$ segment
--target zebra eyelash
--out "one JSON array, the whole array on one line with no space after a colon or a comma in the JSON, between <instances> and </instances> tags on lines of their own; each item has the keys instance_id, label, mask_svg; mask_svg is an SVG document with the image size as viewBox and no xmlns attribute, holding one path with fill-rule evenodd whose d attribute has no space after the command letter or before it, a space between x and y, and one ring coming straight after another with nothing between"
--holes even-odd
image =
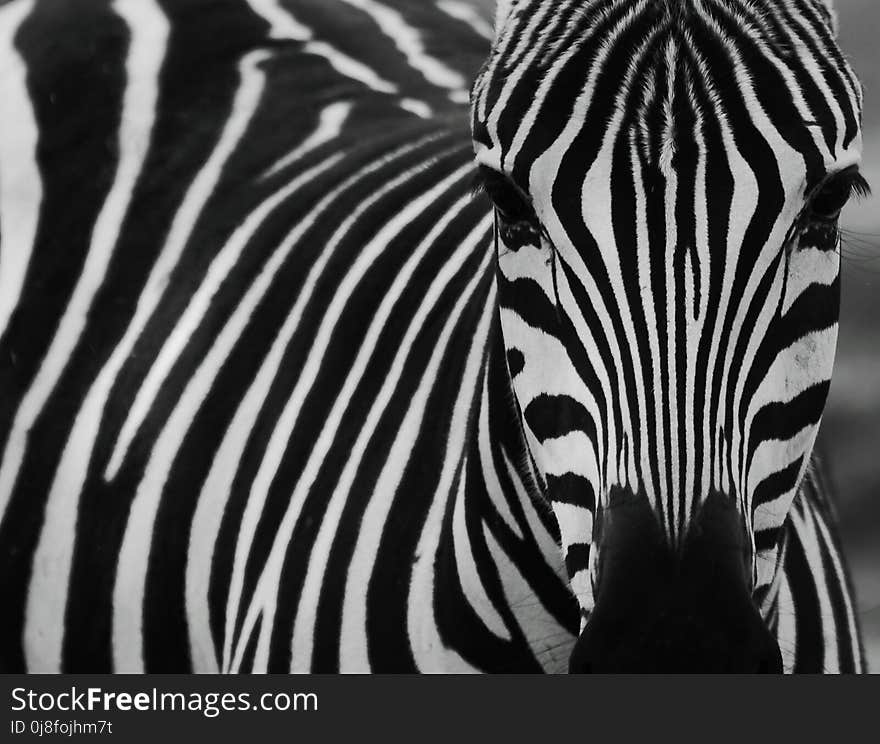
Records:
<instances>
[{"instance_id":1,"label":"zebra eyelash","mask_svg":"<svg viewBox=\"0 0 880 744\"><path fill-rule=\"evenodd\" d=\"M857 166L852 166L845 170L829 175L809 192L802 215L808 217L810 222L829 223L836 222L841 212L848 202L854 198L858 200L868 197L871 193L870 185L865 178L859 171Z\"/></svg>"},{"instance_id":2,"label":"zebra eyelash","mask_svg":"<svg viewBox=\"0 0 880 744\"><path fill-rule=\"evenodd\" d=\"M471 189L472 194L477 195L484 194L489 198L500 217L507 223L511 225L527 225L532 227L536 232L540 232L540 223L528 196L511 181L507 176L485 166L479 165L472 180Z\"/></svg>"},{"instance_id":3,"label":"zebra eyelash","mask_svg":"<svg viewBox=\"0 0 880 744\"><path fill-rule=\"evenodd\" d=\"M808 192L804 205L797 217L785 241L786 261L790 252L798 250L806 236L817 238L817 244L827 245L831 251L835 249L841 236L839 225L840 214L845 206L854 198L858 200L865 198L871 194L871 187L865 178L859 171L856 165L841 171L828 175Z\"/></svg>"},{"instance_id":4,"label":"zebra eyelash","mask_svg":"<svg viewBox=\"0 0 880 744\"><path fill-rule=\"evenodd\" d=\"M524 245L534 244L541 247L552 244L529 199L507 176L485 166L478 166L472 180L471 191L474 196L483 195L487 196L494 209L496 249L500 240L507 249L499 255L515 250Z\"/></svg>"},{"instance_id":5,"label":"zebra eyelash","mask_svg":"<svg viewBox=\"0 0 880 744\"><path fill-rule=\"evenodd\" d=\"M472 196L477 197L481 195L488 195L485 176L482 166L476 166L471 177L470 188L470 192Z\"/></svg>"},{"instance_id":6,"label":"zebra eyelash","mask_svg":"<svg viewBox=\"0 0 880 744\"><path fill-rule=\"evenodd\" d=\"M851 196L860 200L870 197L872 193L872 189L869 183L861 173L857 172L855 175L851 184Z\"/></svg>"}]
</instances>

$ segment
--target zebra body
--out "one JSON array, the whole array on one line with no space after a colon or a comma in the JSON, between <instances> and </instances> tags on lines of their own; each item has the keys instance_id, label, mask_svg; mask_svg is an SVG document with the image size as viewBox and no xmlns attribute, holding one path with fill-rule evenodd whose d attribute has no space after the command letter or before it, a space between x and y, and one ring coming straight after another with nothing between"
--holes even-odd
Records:
<instances>
[{"instance_id":1,"label":"zebra body","mask_svg":"<svg viewBox=\"0 0 880 744\"><path fill-rule=\"evenodd\" d=\"M0 666L31 671L560 671L566 669L583 622L582 569L565 537L589 528L592 518L579 505L551 505L531 429L524 424L502 328L492 209L471 194L473 159L467 104L469 84L488 48L489 30L465 3L346 0L89 1L15 0L0 8L0 423L0 582L4 596ZM858 671L862 664L853 609L820 470L804 465L805 474L772 560L780 565L757 600L791 670Z\"/></svg>"}]
</instances>

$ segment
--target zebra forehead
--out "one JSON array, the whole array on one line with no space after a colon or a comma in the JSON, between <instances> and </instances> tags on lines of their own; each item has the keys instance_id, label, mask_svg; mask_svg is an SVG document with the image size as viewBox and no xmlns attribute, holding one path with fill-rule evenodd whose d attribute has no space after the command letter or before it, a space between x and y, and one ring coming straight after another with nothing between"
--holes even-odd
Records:
<instances>
[{"instance_id":1,"label":"zebra forehead","mask_svg":"<svg viewBox=\"0 0 880 744\"><path fill-rule=\"evenodd\" d=\"M772 0L565 0L552 4L537 0L514 0L506 18L499 21L492 53L477 82L478 89L489 79L505 85L515 79L518 87L542 88L563 67L570 68L572 61L586 60L585 71L600 67L620 73L619 65L611 64L611 50L622 47L632 52L624 63L631 69L642 67L642 77L657 73L650 63L662 63L667 73L699 72L712 83L723 82L731 67L742 69L747 75L752 62L770 62L778 66L816 66L809 72L826 77L835 70L851 74L836 45L835 16L829 5L821 0L798 0L782 5ZM716 47L728 57L709 63L701 50Z\"/></svg>"},{"instance_id":2,"label":"zebra forehead","mask_svg":"<svg viewBox=\"0 0 880 744\"><path fill-rule=\"evenodd\" d=\"M669 171L680 144L686 147L705 126L742 129L750 139L765 139L767 121L806 168L809 183L821 177L833 164L858 150L861 113L861 85L836 45L830 6L819 0L797 0L781 5L770 0L639 0L543 3L516 0L499 28L492 55L475 84L473 100L473 136L483 161L507 171L528 191L529 172L536 158L580 124L598 125L598 131L611 132L610 123L617 118L616 136L634 140L645 163Z\"/></svg>"},{"instance_id":3,"label":"zebra forehead","mask_svg":"<svg viewBox=\"0 0 880 744\"><path fill-rule=\"evenodd\" d=\"M552 3L541 0L512 0L509 11L498 16L494 54L499 55L499 42L528 33L532 35L529 41L539 45L533 56L542 66L586 39L595 39L601 44L613 43L612 36L627 29L640 28L646 33L661 31L686 34L691 27L723 38L746 30L752 39L767 44L770 49L785 56L806 30L810 30L819 49L836 42L837 20L830 2L819 0L792 0L786 3L769 0L562 0ZM516 63L521 61L527 51L521 46L509 49Z\"/></svg>"},{"instance_id":4,"label":"zebra forehead","mask_svg":"<svg viewBox=\"0 0 880 744\"><path fill-rule=\"evenodd\" d=\"M575 19L587 16L595 10L607 9L612 6L629 6L652 14L659 18L678 20L686 19L697 7L714 5L733 9L740 8L759 9L767 6L774 2L778 4L778 0L557 0L556 4L561 10L569 6ZM496 0L496 22L498 26L543 4L545 0ZM830 27L837 23L837 17L833 0L794 0L793 7L805 6L820 14Z\"/></svg>"}]
</instances>

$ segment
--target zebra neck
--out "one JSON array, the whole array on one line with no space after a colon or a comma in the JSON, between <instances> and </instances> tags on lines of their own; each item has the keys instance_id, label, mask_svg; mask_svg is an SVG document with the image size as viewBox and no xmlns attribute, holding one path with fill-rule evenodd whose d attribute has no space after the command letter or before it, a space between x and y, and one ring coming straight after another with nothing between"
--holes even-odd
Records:
<instances>
[{"instance_id":1,"label":"zebra neck","mask_svg":"<svg viewBox=\"0 0 880 744\"><path fill-rule=\"evenodd\" d=\"M461 452L456 454L457 464L438 534L431 596L422 595L423 601L433 601L436 625L442 645L455 651L439 655L436 670L483 670L524 669L558 671L564 668L578 627L577 610L570 593L550 511L539 500L529 468L521 425L509 378L493 295L492 319L478 381L468 416L467 433ZM420 638L417 632L413 639L417 646ZM417 654L417 665L424 669Z\"/></svg>"}]
</instances>

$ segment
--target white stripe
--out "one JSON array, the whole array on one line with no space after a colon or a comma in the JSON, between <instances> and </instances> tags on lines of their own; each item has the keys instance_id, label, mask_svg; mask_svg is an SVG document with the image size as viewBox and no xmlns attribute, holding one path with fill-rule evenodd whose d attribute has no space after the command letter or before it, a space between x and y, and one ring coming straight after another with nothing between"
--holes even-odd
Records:
<instances>
[{"instance_id":1,"label":"white stripe","mask_svg":"<svg viewBox=\"0 0 880 744\"><path fill-rule=\"evenodd\" d=\"M461 454L466 446L467 421L473 399L473 392L479 383L479 373L495 308L495 288L493 284L469 351L459 391L455 398L443 466L415 553L415 562L412 569L408 602L407 625L411 648L417 669L422 672L457 673L476 671L456 650L445 646L438 630L434 611L435 585L435 564L442 532L442 522L452 490L454 473L462 460ZM424 415L428 393L433 389L442 353L446 350L453 326L448 323L413 401L413 405L405 421L388 462L398 464L409 458L416 428L409 427ZM371 568L366 554L360 549L351 564L353 570L348 576L346 596L355 595L358 601L346 602L346 609L355 608L357 613L345 612L347 639L354 639L354 623L362 623L366 628L366 588L365 575ZM484 271L490 256L489 252L449 318L455 321ZM370 507L383 500L383 494L395 492L382 488L384 478L380 480ZM379 532L371 521L371 537L375 539ZM359 540L358 549L370 544ZM370 554L376 556L377 541Z\"/></svg>"},{"instance_id":2,"label":"white stripe","mask_svg":"<svg viewBox=\"0 0 880 744\"><path fill-rule=\"evenodd\" d=\"M406 58L409 65L414 69L420 72L427 81L436 86L448 90L451 100L465 104L468 100L468 84L462 75L450 68L441 60L427 53L418 30L409 25L399 12L375 0L342 0L371 16L381 31L391 39L396 47Z\"/></svg>"},{"instance_id":3,"label":"white stripe","mask_svg":"<svg viewBox=\"0 0 880 744\"><path fill-rule=\"evenodd\" d=\"M570 585L579 607L584 613L591 613L595 606L595 600L593 590L593 577L595 574L595 567L596 563L594 559L598 552L597 546L593 546L590 550L590 563L589 567L578 571L571 577ZM586 617L581 613L580 629L581 633L586 626Z\"/></svg>"},{"instance_id":4,"label":"white stripe","mask_svg":"<svg viewBox=\"0 0 880 744\"><path fill-rule=\"evenodd\" d=\"M688 396L686 407L688 414L688 453L695 456L698 441L702 443L702 460L697 464L702 471L699 483L695 481L695 465L688 468L687 494L699 489L699 494L708 494L711 488L712 465L710 461L711 445L714 435L711 429L711 416L707 414L713 404L708 400L710 388L702 388L704 414L699 422L689 413L694 411L698 377L705 381L707 370L699 368L697 362L700 344L705 344L706 323L711 285L709 231L710 222L707 199L707 145L701 125L705 115L700 111L695 126L695 140L697 144L698 154L694 200L695 237L699 268L698 272L692 266L694 282L698 277L701 294L699 302L693 300L698 320L694 321L692 315L688 315L688 359L693 360L688 366Z\"/></svg>"},{"instance_id":5,"label":"white stripe","mask_svg":"<svg viewBox=\"0 0 880 744\"><path fill-rule=\"evenodd\" d=\"M0 7L0 124L2 131L0 138L0 278L0 338L5 331L11 315L18 303L34 246L42 197L42 183L37 161L38 129L29 95L25 61L14 47L16 32L33 7L33 0L19 0ZM9 491L0 491L0 522L4 513Z\"/></svg>"},{"instance_id":6,"label":"white stripe","mask_svg":"<svg viewBox=\"0 0 880 744\"><path fill-rule=\"evenodd\" d=\"M830 380L833 367L833 360L836 344L838 327L836 324L828 328L808 333L787 347L779 351L750 401L745 421L745 431L749 432L755 416L768 404L781 403L788 403L813 386Z\"/></svg>"},{"instance_id":7,"label":"white stripe","mask_svg":"<svg viewBox=\"0 0 880 744\"><path fill-rule=\"evenodd\" d=\"M761 482L775 473L781 471L806 453L811 452L817 433L817 425L808 425L787 440L769 439L762 441L755 449L749 470L744 476L746 491L746 495L750 497ZM779 507L772 509L768 503L768 514L774 513L783 514L785 510ZM760 529L767 528L761 524ZM750 503L745 506L750 508Z\"/></svg>"},{"instance_id":8,"label":"white stripe","mask_svg":"<svg viewBox=\"0 0 880 744\"><path fill-rule=\"evenodd\" d=\"M365 64L352 58L336 49L328 43L323 41L312 41L305 44L304 51L325 58L335 70L344 76L361 83L372 90L381 93L394 94L398 92L398 86L381 77L377 72Z\"/></svg>"},{"instance_id":9,"label":"white stripe","mask_svg":"<svg viewBox=\"0 0 880 744\"><path fill-rule=\"evenodd\" d=\"M16 418L13 446L16 458L4 459L4 473L14 482L24 449L24 437L54 388L85 325L94 295L100 287L146 155L152 132L158 94L158 80L164 59L169 26L157 3L140 0L117 0L113 8L129 26L131 38L126 61L127 82L118 140L120 158L114 183L96 222L85 267L47 357ZM68 441L48 499L43 527L34 557L32 580L28 596L25 629L25 653L29 671L58 671L61 661L64 621L80 491L89 460L98 420L88 408L84 408ZM13 462L12 470L6 471L7 462Z\"/></svg>"},{"instance_id":10,"label":"white stripe","mask_svg":"<svg viewBox=\"0 0 880 744\"><path fill-rule=\"evenodd\" d=\"M560 502L553 502L552 507L560 529L562 545L566 552L569 546L576 544L591 544L593 540L593 513L588 509L577 505Z\"/></svg>"},{"instance_id":11,"label":"white stripe","mask_svg":"<svg viewBox=\"0 0 880 744\"><path fill-rule=\"evenodd\" d=\"M510 607L532 651L547 672L558 673L567 671L568 660L574 643L576 639L569 630L560 625L552 613L543 604L527 580L504 552L484 522L483 530L488 548L493 560L498 567L506 605Z\"/></svg>"},{"instance_id":12,"label":"white stripe","mask_svg":"<svg viewBox=\"0 0 880 744\"><path fill-rule=\"evenodd\" d=\"M263 18L270 26L269 37L280 40L287 39L304 42L311 40L312 36L311 30L295 19L291 13L280 5L279 0L247 0L252 10Z\"/></svg>"},{"instance_id":13,"label":"white stripe","mask_svg":"<svg viewBox=\"0 0 880 744\"><path fill-rule=\"evenodd\" d=\"M397 86L382 78L375 70L343 53L324 40L315 40L312 30L297 20L289 10L280 6L278 0L247 0L252 9L270 24L269 37L277 39L289 39L293 41L304 42L303 52L322 57L327 60L334 69L344 76L360 82L374 91L393 94L397 92Z\"/></svg>"},{"instance_id":14,"label":"white stripe","mask_svg":"<svg viewBox=\"0 0 880 744\"><path fill-rule=\"evenodd\" d=\"M421 118L426 119L430 118L433 113L433 109L426 103L417 99L407 97L400 100L398 105L404 110L409 112Z\"/></svg>"},{"instance_id":15,"label":"white stripe","mask_svg":"<svg viewBox=\"0 0 880 744\"><path fill-rule=\"evenodd\" d=\"M492 435L489 418L489 366L487 363L483 383L483 390L478 427L478 449L481 468L485 481L488 497L507 527L519 538L523 538L522 532L511 510L509 502L510 494L506 493L501 484L496 469L496 461L492 452Z\"/></svg>"},{"instance_id":16,"label":"white stripe","mask_svg":"<svg viewBox=\"0 0 880 744\"><path fill-rule=\"evenodd\" d=\"M517 375L516 390L520 405L524 410L532 400L541 396L568 396L581 403L588 411L601 434L601 417L591 392L586 386L573 364L566 348L558 338L530 325L514 311L507 308L501 308L500 312L502 328L509 338L528 338L530 346L522 371Z\"/></svg>"},{"instance_id":17,"label":"white stripe","mask_svg":"<svg viewBox=\"0 0 880 744\"><path fill-rule=\"evenodd\" d=\"M822 589L827 576L821 553L821 541L816 532L813 514L809 510L803 515L800 510L793 510L791 520L803 547L805 558L809 566L811 576L816 585L816 593L818 601L819 617L823 640L821 669L823 673L834 674L840 672L837 636L833 609L827 592Z\"/></svg>"},{"instance_id":18,"label":"white stripe","mask_svg":"<svg viewBox=\"0 0 880 744\"><path fill-rule=\"evenodd\" d=\"M836 250L824 250L810 246L799 247L793 246L788 262L788 276L781 311L781 315L786 315L795 301L808 289L814 285L831 286L839 276L840 266L840 253Z\"/></svg>"},{"instance_id":19,"label":"white stripe","mask_svg":"<svg viewBox=\"0 0 880 744\"><path fill-rule=\"evenodd\" d=\"M509 477L516 491L527 520L531 533L543 556L546 563L556 574L562 583L567 583L568 579L561 550L555 539L545 526L538 513L538 509L542 508L549 513L551 508L549 504L538 506L533 498L529 495L508 455L505 451L503 454L506 467ZM530 465L524 465L524 469L530 469ZM527 455L526 459L530 464L530 459Z\"/></svg>"},{"instance_id":20,"label":"white stripe","mask_svg":"<svg viewBox=\"0 0 880 744\"><path fill-rule=\"evenodd\" d=\"M661 170L665 172L665 219L666 227L665 264L666 299L667 378L665 382L658 378L655 382L655 400L661 405L666 393L666 404L660 412L664 428L659 431L654 446L666 455L660 460L666 463L670 476L672 493L663 493L663 514L668 514L671 501L671 512L674 535L680 522L685 521L682 511L687 515L693 493L678 494L674 492L678 486L680 449L678 445L678 433L681 422L679 408L677 355L679 351L676 340L676 321L677 309L685 298L677 296L675 256L678 239L678 227L676 216L677 171L669 164L664 163L667 152L666 144L672 146L674 142L673 130L674 124L671 112L671 103L674 96L674 78L670 77L666 102L670 107L670 112L665 123L669 130L663 134L664 150L661 156ZM667 69L674 69L676 48L671 43L667 49ZM660 489L667 486L666 473L660 470ZM665 426L669 422L670 444L668 450L666 445ZM663 523L664 530L668 529L665 519Z\"/></svg>"},{"instance_id":21,"label":"white stripe","mask_svg":"<svg viewBox=\"0 0 880 744\"><path fill-rule=\"evenodd\" d=\"M853 644L855 667L856 673L861 673L860 664L860 656L858 648L859 638L859 632L856 621L855 612L846 583L847 572L841 561L841 557L836 547L827 522L821 516L817 510L811 510L817 531L817 537L827 548L833 567L834 573L831 577L825 575L825 584L832 584L838 586L843 600L847 626L845 632ZM833 634L837 639L838 635L835 627Z\"/></svg>"},{"instance_id":22,"label":"white stripe","mask_svg":"<svg viewBox=\"0 0 880 744\"><path fill-rule=\"evenodd\" d=\"M493 29L491 25L470 3L459 0L437 0L437 7L448 15L467 24L479 35L491 40L493 37Z\"/></svg>"},{"instance_id":23,"label":"white stripe","mask_svg":"<svg viewBox=\"0 0 880 744\"><path fill-rule=\"evenodd\" d=\"M319 147L331 141L339 136L353 108L353 103L345 101L329 104L321 112L317 128L299 145L292 151L280 159L260 176L260 179L266 179L292 164Z\"/></svg>"},{"instance_id":24,"label":"white stripe","mask_svg":"<svg viewBox=\"0 0 880 744\"><path fill-rule=\"evenodd\" d=\"M792 675L796 662L797 635L796 614L796 608L787 576L783 574L780 585L777 606L778 617L777 640L781 651L783 662L783 673Z\"/></svg>"},{"instance_id":25,"label":"white stripe","mask_svg":"<svg viewBox=\"0 0 880 744\"><path fill-rule=\"evenodd\" d=\"M598 443L593 441L584 431L574 430L560 436L546 439L540 444L546 459L544 471L545 476L564 476L570 473L587 479L595 491L597 484L601 481L600 464L596 450ZM575 541L582 542L589 542L583 537Z\"/></svg>"},{"instance_id":26,"label":"white stripe","mask_svg":"<svg viewBox=\"0 0 880 744\"><path fill-rule=\"evenodd\" d=\"M500 29L503 23L509 15L515 0L496 0L496 5L495 28Z\"/></svg>"},{"instance_id":27,"label":"white stripe","mask_svg":"<svg viewBox=\"0 0 880 744\"><path fill-rule=\"evenodd\" d=\"M498 267L505 278L512 283L522 279L533 282L539 286L552 306L556 306L556 291L553 280L553 273L548 267L548 253L550 249L541 240L539 245L530 244L521 246L514 251L501 251L498 260Z\"/></svg>"},{"instance_id":28,"label":"white stripe","mask_svg":"<svg viewBox=\"0 0 880 744\"><path fill-rule=\"evenodd\" d=\"M466 488L468 460L466 456L462 461L458 487L454 499L452 536L456 567L462 591L468 603L492 635L503 640L511 641L511 635L503 619L487 594L472 548L471 540L466 524ZM509 563L505 555L492 556L500 574L503 570L503 566L498 564L498 560ZM491 539L491 535L484 526L484 530L487 534L487 539ZM488 571L489 566L483 566L484 571Z\"/></svg>"}]
</instances>

